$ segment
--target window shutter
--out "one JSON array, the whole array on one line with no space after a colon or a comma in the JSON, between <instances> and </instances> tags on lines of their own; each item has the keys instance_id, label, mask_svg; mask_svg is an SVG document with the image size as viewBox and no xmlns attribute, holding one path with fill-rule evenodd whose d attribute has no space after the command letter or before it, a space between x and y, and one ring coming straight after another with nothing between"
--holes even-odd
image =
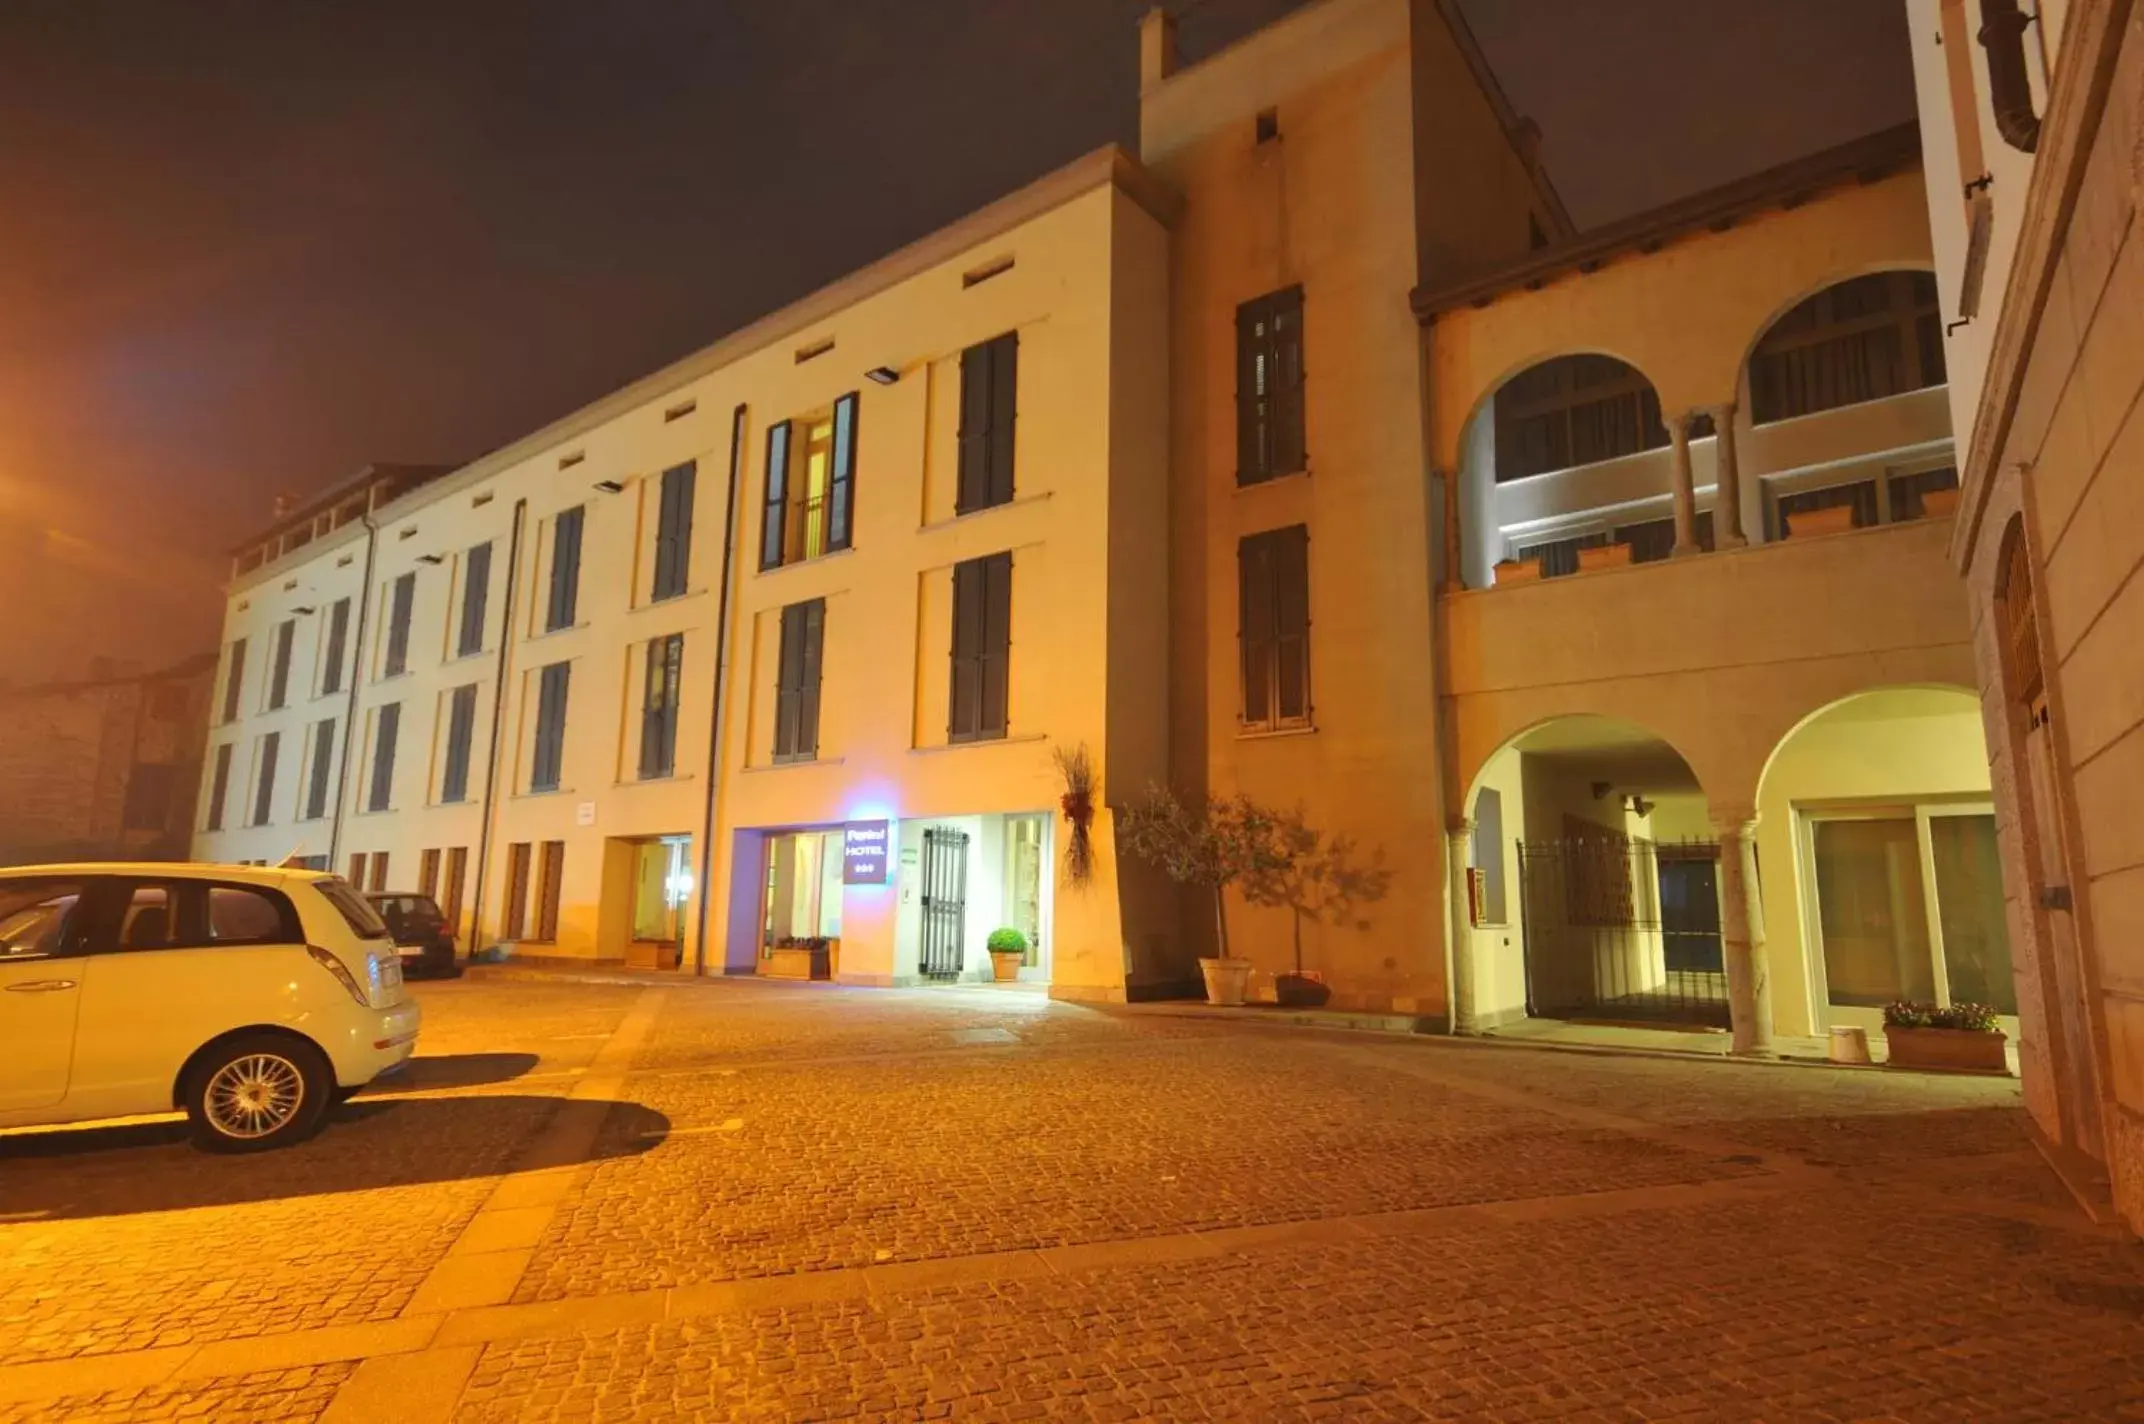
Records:
<instances>
[{"instance_id":1,"label":"window shutter","mask_svg":"<svg viewBox=\"0 0 2144 1424\"><path fill-rule=\"evenodd\" d=\"M563 862L565 849L564 841L547 841L542 844L542 856L539 875L540 899L537 938L545 942L556 941L562 893Z\"/></svg>"},{"instance_id":2,"label":"window shutter","mask_svg":"<svg viewBox=\"0 0 2144 1424\"><path fill-rule=\"evenodd\" d=\"M1010 553L1000 553L981 561L984 582L982 644L980 660L981 735L1002 737L1008 729L1009 667L1012 559Z\"/></svg>"},{"instance_id":3,"label":"window shutter","mask_svg":"<svg viewBox=\"0 0 2144 1424\"><path fill-rule=\"evenodd\" d=\"M767 441L760 569L767 570L779 567L783 562L785 534L786 492L791 431L791 423L785 420L769 427Z\"/></svg>"},{"instance_id":4,"label":"window shutter","mask_svg":"<svg viewBox=\"0 0 2144 1424\"><path fill-rule=\"evenodd\" d=\"M696 464L687 462L665 471L662 476L654 577L652 596L657 599L677 596L684 592L688 583L691 528L696 479Z\"/></svg>"},{"instance_id":5,"label":"window shutter","mask_svg":"<svg viewBox=\"0 0 2144 1424\"><path fill-rule=\"evenodd\" d=\"M547 631L570 627L576 622L578 581L585 511L583 506L576 506L559 512L554 521L553 555L546 625Z\"/></svg>"},{"instance_id":6,"label":"window shutter","mask_svg":"<svg viewBox=\"0 0 2144 1424\"><path fill-rule=\"evenodd\" d=\"M269 705L271 710L283 708L287 699L288 678L295 628L295 620L285 620L277 626L271 673Z\"/></svg>"},{"instance_id":7,"label":"window shutter","mask_svg":"<svg viewBox=\"0 0 2144 1424\"><path fill-rule=\"evenodd\" d=\"M956 565L954 569L951 689L949 703L949 740L967 740L979 735L981 724L981 683L979 658L982 642L984 579L980 561L971 561Z\"/></svg>"},{"instance_id":8,"label":"window shutter","mask_svg":"<svg viewBox=\"0 0 2144 1424\"><path fill-rule=\"evenodd\" d=\"M1274 650L1273 578L1270 545L1264 536L1251 536L1239 542L1239 636L1241 647L1243 691L1242 719L1247 726L1270 726L1273 716L1271 692Z\"/></svg>"},{"instance_id":9,"label":"window shutter","mask_svg":"<svg viewBox=\"0 0 2144 1424\"><path fill-rule=\"evenodd\" d=\"M1292 526L1273 535L1273 553L1276 680L1275 712L1281 722L1306 722L1310 714L1309 658L1309 614L1307 576L1307 526Z\"/></svg>"},{"instance_id":10,"label":"window shutter","mask_svg":"<svg viewBox=\"0 0 2144 1424\"><path fill-rule=\"evenodd\" d=\"M454 689L450 706L447 750L440 798L447 803L457 803L466 799L477 689L476 683Z\"/></svg>"},{"instance_id":11,"label":"window shutter","mask_svg":"<svg viewBox=\"0 0 2144 1424\"><path fill-rule=\"evenodd\" d=\"M1237 484L1242 485L1258 482L1270 476L1270 463L1264 449L1264 423L1262 416L1261 382L1265 374L1263 320L1255 303L1238 308L1236 337L1237 347Z\"/></svg>"},{"instance_id":12,"label":"window shutter","mask_svg":"<svg viewBox=\"0 0 2144 1424\"><path fill-rule=\"evenodd\" d=\"M506 906L502 927L502 938L511 941L522 940L525 935L531 845L525 841L509 845Z\"/></svg>"},{"instance_id":13,"label":"window shutter","mask_svg":"<svg viewBox=\"0 0 2144 1424\"><path fill-rule=\"evenodd\" d=\"M642 779L666 776L674 769L674 741L682 635L652 639L647 646L639 771Z\"/></svg>"},{"instance_id":14,"label":"window shutter","mask_svg":"<svg viewBox=\"0 0 2144 1424\"><path fill-rule=\"evenodd\" d=\"M349 620L350 600L345 598L336 601L331 610L322 685L322 694L332 694L341 690Z\"/></svg>"},{"instance_id":15,"label":"window shutter","mask_svg":"<svg viewBox=\"0 0 2144 1424\"><path fill-rule=\"evenodd\" d=\"M1272 385L1269 403L1271 475L1291 474L1306 468L1302 323L1302 299L1299 287L1278 295L1270 320Z\"/></svg>"},{"instance_id":16,"label":"window shutter","mask_svg":"<svg viewBox=\"0 0 2144 1424\"><path fill-rule=\"evenodd\" d=\"M961 421L958 438L959 452L955 513L964 513L984 507L988 502L988 468L991 404L990 387L991 363L987 343L964 349L961 361Z\"/></svg>"},{"instance_id":17,"label":"window shutter","mask_svg":"<svg viewBox=\"0 0 2144 1424\"><path fill-rule=\"evenodd\" d=\"M247 644L247 640L242 638L232 642L228 669L226 675L222 713L222 720L227 723L237 720L242 688Z\"/></svg>"},{"instance_id":18,"label":"window shutter","mask_svg":"<svg viewBox=\"0 0 2144 1424\"><path fill-rule=\"evenodd\" d=\"M307 818L321 818L326 812L330 773L334 748L335 719L325 719L316 724L306 810Z\"/></svg>"},{"instance_id":19,"label":"window shutter","mask_svg":"<svg viewBox=\"0 0 2144 1424\"><path fill-rule=\"evenodd\" d=\"M566 717L569 689L570 663L561 662L544 666L540 675L537 725L531 775L531 790L556 790L561 778L564 721Z\"/></svg>"},{"instance_id":20,"label":"window shutter","mask_svg":"<svg viewBox=\"0 0 2144 1424\"><path fill-rule=\"evenodd\" d=\"M390 808L399 724L399 702L379 707L377 714L374 753L368 799L368 811L383 811Z\"/></svg>"},{"instance_id":21,"label":"window shutter","mask_svg":"<svg viewBox=\"0 0 2144 1424\"><path fill-rule=\"evenodd\" d=\"M253 819L254 825L264 825L270 823L279 749L280 733L268 732L263 739Z\"/></svg>"},{"instance_id":22,"label":"window shutter","mask_svg":"<svg viewBox=\"0 0 2144 1424\"><path fill-rule=\"evenodd\" d=\"M829 551L851 548L852 534L859 395L852 391L835 402L829 501L827 547Z\"/></svg>"},{"instance_id":23,"label":"window shutter","mask_svg":"<svg viewBox=\"0 0 2144 1424\"><path fill-rule=\"evenodd\" d=\"M232 747L227 743L216 748L206 827L210 831L220 831L223 827L227 803Z\"/></svg>"},{"instance_id":24,"label":"window shutter","mask_svg":"<svg viewBox=\"0 0 2144 1424\"><path fill-rule=\"evenodd\" d=\"M1018 333L1007 333L988 344L990 368L990 420L988 442L988 477L987 502L992 505L1008 503L1014 496L1014 441L1017 410Z\"/></svg>"},{"instance_id":25,"label":"window shutter","mask_svg":"<svg viewBox=\"0 0 2144 1424\"><path fill-rule=\"evenodd\" d=\"M489 541L470 548L464 562L464 582L457 655L467 656L481 651L484 639L484 624L487 607L492 545Z\"/></svg>"},{"instance_id":26,"label":"window shutter","mask_svg":"<svg viewBox=\"0 0 2144 1424\"><path fill-rule=\"evenodd\" d=\"M411 572L397 576L392 587L389 625L383 664L383 676L394 676L406 671L410 625L414 592L415 574Z\"/></svg>"},{"instance_id":27,"label":"window shutter","mask_svg":"<svg viewBox=\"0 0 2144 1424\"><path fill-rule=\"evenodd\" d=\"M824 600L818 599L805 604L802 609L802 651L798 692L798 752L800 756L816 757L819 743L819 709L823 654Z\"/></svg>"},{"instance_id":28,"label":"window shutter","mask_svg":"<svg viewBox=\"0 0 2144 1424\"><path fill-rule=\"evenodd\" d=\"M803 644L802 605L792 605L782 609L777 680L775 756L784 759L800 756L801 740Z\"/></svg>"}]
</instances>

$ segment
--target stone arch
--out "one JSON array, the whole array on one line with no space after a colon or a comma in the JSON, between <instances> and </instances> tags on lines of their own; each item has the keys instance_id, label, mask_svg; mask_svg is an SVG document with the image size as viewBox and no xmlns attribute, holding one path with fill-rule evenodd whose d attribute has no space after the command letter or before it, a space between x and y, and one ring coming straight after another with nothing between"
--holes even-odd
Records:
<instances>
[{"instance_id":1,"label":"stone arch","mask_svg":"<svg viewBox=\"0 0 2144 1424\"><path fill-rule=\"evenodd\" d=\"M1870 262L1830 273L1821 282L1804 286L1774 307L1748 337L1735 371L1733 385L1746 422L1757 425L1941 384L1947 377L1942 367L1941 308L1932 267L1926 262ZM1781 403L1764 374L1753 367L1776 332L1806 309L1813 320L1827 321L1832 305L1855 293L1857 302L1865 300L1869 279L1892 278L1885 292L1898 327L1909 326L1928 317L1934 318L1933 341L1900 340L1895 389L1881 389L1844 399L1823 399L1801 410L1793 400ZM1936 364L1935 379L1926 379L1929 360Z\"/></svg>"}]
</instances>

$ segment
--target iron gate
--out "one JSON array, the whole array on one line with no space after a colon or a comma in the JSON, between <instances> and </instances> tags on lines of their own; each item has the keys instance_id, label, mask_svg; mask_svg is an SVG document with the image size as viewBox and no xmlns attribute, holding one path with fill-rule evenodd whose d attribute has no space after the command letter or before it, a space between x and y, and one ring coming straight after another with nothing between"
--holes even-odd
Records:
<instances>
[{"instance_id":1,"label":"iron gate","mask_svg":"<svg viewBox=\"0 0 2144 1424\"><path fill-rule=\"evenodd\" d=\"M1727 1026L1729 1020L1717 894L1718 846L1708 843L1661 844L1606 835L1519 843L1528 1011L1538 1016Z\"/></svg>"},{"instance_id":2,"label":"iron gate","mask_svg":"<svg viewBox=\"0 0 2144 1424\"><path fill-rule=\"evenodd\" d=\"M921 870L922 888L921 902L922 920L921 975L931 979L957 979L963 970L968 834L951 828L932 827L925 830Z\"/></svg>"}]
</instances>

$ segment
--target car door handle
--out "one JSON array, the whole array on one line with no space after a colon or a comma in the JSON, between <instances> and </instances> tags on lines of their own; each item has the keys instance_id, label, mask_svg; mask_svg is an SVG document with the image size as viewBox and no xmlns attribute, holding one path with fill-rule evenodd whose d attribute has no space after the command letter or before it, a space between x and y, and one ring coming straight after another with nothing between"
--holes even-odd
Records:
<instances>
[{"instance_id":1,"label":"car door handle","mask_svg":"<svg viewBox=\"0 0 2144 1424\"><path fill-rule=\"evenodd\" d=\"M19 983L6 986L8 992L19 992L23 993L65 991L77 987L77 981L69 979L47 979Z\"/></svg>"}]
</instances>

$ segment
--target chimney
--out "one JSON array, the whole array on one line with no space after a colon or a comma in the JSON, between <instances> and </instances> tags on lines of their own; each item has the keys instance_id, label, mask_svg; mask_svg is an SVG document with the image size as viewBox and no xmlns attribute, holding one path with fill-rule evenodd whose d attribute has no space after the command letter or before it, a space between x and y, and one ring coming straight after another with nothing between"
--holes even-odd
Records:
<instances>
[{"instance_id":1,"label":"chimney","mask_svg":"<svg viewBox=\"0 0 2144 1424\"><path fill-rule=\"evenodd\" d=\"M1179 62L1176 37L1177 23L1160 4L1151 7L1140 20L1140 90L1142 95L1157 86L1175 72Z\"/></svg>"}]
</instances>

